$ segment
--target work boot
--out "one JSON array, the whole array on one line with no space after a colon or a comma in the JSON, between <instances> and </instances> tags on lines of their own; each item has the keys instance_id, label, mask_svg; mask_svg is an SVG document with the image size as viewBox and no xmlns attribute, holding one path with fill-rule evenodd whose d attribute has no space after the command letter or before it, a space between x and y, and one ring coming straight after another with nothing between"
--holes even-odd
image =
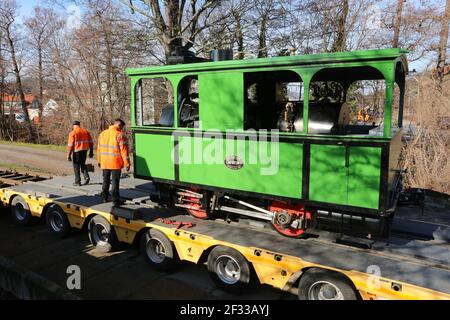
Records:
<instances>
[{"instance_id":1,"label":"work boot","mask_svg":"<svg viewBox=\"0 0 450 320\"><path fill-rule=\"evenodd\" d=\"M121 200L117 200L113 202L113 207L119 207L125 204L125 201Z\"/></svg>"},{"instance_id":2,"label":"work boot","mask_svg":"<svg viewBox=\"0 0 450 320\"><path fill-rule=\"evenodd\" d=\"M103 192L99 195L102 197L103 203L105 203L109 202L109 194L104 194Z\"/></svg>"}]
</instances>

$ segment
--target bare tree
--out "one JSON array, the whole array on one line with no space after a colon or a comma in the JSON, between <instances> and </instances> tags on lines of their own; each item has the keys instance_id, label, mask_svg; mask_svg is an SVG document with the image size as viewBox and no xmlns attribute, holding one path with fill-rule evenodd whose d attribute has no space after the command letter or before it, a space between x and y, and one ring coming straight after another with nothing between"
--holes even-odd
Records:
<instances>
[{"instance_id":1,"label":"bare tree","mask_svg":"<svg viewBox=\"0 0 450 320\"><path fill-rule=\"evenodd\" d=\"M210 25L207 20L217 5L219 4L220 0L207 0L203 1L193 0L188 1L184 0L167 0L163 2L156 0L119 0L124 4L133 10L149 18L155 29L155 35L162 46L167 59L176 49L187 50L193 47L197 37L203 30L207 29ZM202 25L200 22L202 17L204 18Z\"/></svg>"},{"instance_id":2,"label":"bare tree","mask_svg":"<svg viewBox=\"0 0 450 320\"><path fill-rule=\"evenodd\" d=\"M450 0L447 0L444 13L441 20L441 26L439 46L438 50L437 73L438 83L438 87L442 92L442 86L444 75L444 69L447 51L448 37L449 33L450 11Z\"/></svg>"},{"instance_id":3,"label":"bare tree","mask_svg":"<svg viewBox=\"0 0 450 320\"><path fill-rule=\"evenodd\" d=\"M268 55L267 38L267 34L271 17L271 13L274 11L274 0L256 0L256 10L258 13L258 18L259 22L258 27L258 37L257 35L258 40L257 55L258 58L267 57Z\"/></svg>"},{"instance_id":4,"label":"bare tree","mask_svg":"<svg viewBox=\"0 0 450 320\"><path fill-rule=\"evenodd\" d=\"M5 112L4 105L5 107L4 101L6 86L5 80L6 76L6 72L4 56L3 52L4 40L3 33L0 29L0 138L4 139L7 135L7 116Z\"/></svg>"},{"instance_id":5,"label":"bare tree","mask_svg":"<svg viewBox=\"0 0 450 320\"><path fill-rule=\"evenodd\" d=\"M13 0L5 0L0 5L0 29L2 29L6 39L9 50L10 55L13 68L13 72L15 76L16 82L16 86L19 96L21 103L21 107L24 114L25 120L27 126L28 132L29 137L31 141L35 141L35 137L34 133L33 126L30 120L27 107L19 65L16 47L17 41L13 34L14 30L14 24L18 13L17 10L17 3Z\"/></svg>"},{"instance_id":6,"label":"bare tree","mask_svg":"<svg viewBox=\"0 0 450 320\"><path fill-rule=\"evenodd\" d=\"M337 7L337 25L335 28L335 33L334 42L332 48L333 52L341 51L345 51L346 42L347 34L347 30L346 25L349 12L349 5L348 0L342 0Z\"/></svg>"},{"instance_id":7,"label":"bare tree","mask_svg":"<svg viewBox=\"0 0 450 320\"><path fill-rule=\"evenodd\" d=\"M39 119L41 119L43 111L44 89L45 74L44 73L44 51L49 44L49 40L55 31L55 28L61 27L61 24L57 25L53 24L57 19L56 12L49 8L35 7L32 17L28 18L25 24L30 44L31 44L37 54L36 60L37 67L38 89L39 111Z\"/></svg>"}]
</instances>

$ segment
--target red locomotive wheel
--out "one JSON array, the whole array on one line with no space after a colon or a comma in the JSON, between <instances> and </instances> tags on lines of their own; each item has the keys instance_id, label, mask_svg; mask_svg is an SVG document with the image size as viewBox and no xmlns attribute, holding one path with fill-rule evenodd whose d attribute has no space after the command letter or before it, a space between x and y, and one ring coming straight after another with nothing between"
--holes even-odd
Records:
<instances>
[{"instance_id":1,"label":"red locomotive wheel","mask_svg":"<svg viewBox=\"0 0 450 320\"><path fill-rule=\"evenodd\" d=\"M198 210L194 209L187 209L190 215L191 215L199 219L203 219L205 220L209 218L207 212L201 209Z\"/></svg>"},{"instance_id":2,"label":"red locomotive wheel","mask_svg":"<svg viewBox=\"0 0 450 320\"><path fill-rule=\"evenodd\" d=\"M277 231L281 234L287 237L293 238L297 238L301 236L304 232L306 230L302 229L297 229L289 227L288 228L284 228L281 226L275 223L276 224L272 224L276 231Z\"/></svg>"},{"instance_id":3,"label":"red locomotive wheel","mask_svg":"<svg viewBox=\"0 0 450 320\"><path fill-rule=\"evenodd\" d=\"M291 216L292 220L306 215L306 219L309 220L311 219L311 212L304 212L304 207L301 205L292 206L282 202L277 202L275 200L269 208L269 210L273 212L276 211L278 212L283 211ZM283 235L287 237L294 238L298 238L302 236L306 229L298 228L294 228L290 226L284 227L276 221L272 225L276 231Z\"/></svg>"},{"instance_id":4,"label":"red locomotive wheel","mask_svg":"<svg viewBox=\"0 0 450 320\"><path fill-rule=\"evenodd\" d=\"M187 209L188 213L196 218L205 220L206 219L210 218L209 217L206 211L202 209L201 208L201 204L197 203L189 203L189 204L191 208ZM197 199L193 197L185 197L185 200L187 200L187 202L194 201Z\"/></svg>"}]
</instances>

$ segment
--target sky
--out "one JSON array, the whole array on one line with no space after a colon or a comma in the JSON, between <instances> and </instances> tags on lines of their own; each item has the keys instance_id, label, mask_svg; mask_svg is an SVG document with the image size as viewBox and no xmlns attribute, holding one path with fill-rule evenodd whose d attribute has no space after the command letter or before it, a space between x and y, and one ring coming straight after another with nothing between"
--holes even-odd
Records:
<instances>
[{"instance_id":1,"label":"sky","mask_svg":"<svg viewBox=\"0 0 450 320\"><path fill-rule=\"evenodd\" d=\"M16 0L17 2L21 7L20 11L22 17L30 15L34 7L38 5L43 5L45 1L41 0Z\"/></svg>"}]
</instances>

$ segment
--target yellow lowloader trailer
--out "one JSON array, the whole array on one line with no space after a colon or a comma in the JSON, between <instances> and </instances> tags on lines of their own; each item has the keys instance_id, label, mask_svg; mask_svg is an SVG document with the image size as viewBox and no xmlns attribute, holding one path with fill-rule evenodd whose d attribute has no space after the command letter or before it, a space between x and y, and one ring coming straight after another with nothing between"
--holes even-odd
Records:
<instances>
[{"instance_id":1,"label":"yellow lowloader trailer","mask_svg":"<svg viewBox=\"0 0 450 320\"><path fill-rule=\"evenodd\" d=\"M44 181L30 182L0 189L0 202L9 209L16 224L27 224L33 216L45 219L50 231L61 238L67 236L71 229L86 229L93 245L105 252L112 250L119 241L130 244L139 242L143 257L151 266L160 270L171 270L180 265L182 260L198 264L206 264L216 284L226 290L238 292L251 282L266 284L284 290L297 292L300 299L450 299L450 265L449 226L441 221L427 222L401 217L394 221L395 235L388 239L357 239L319 230L302 239L284 238L262 224L252 221L245 224L221 220L199 220L186 214L178 209L163 207L150 201L149 195L153 189L151 182L127 177L121 180L121 197L127 201L121 208L115 208L109 203L104 203L99 195L101 187L100 176L95 176L90 185L72 188L72 177L58 177Z\"/></svg>"}]
</instances>

